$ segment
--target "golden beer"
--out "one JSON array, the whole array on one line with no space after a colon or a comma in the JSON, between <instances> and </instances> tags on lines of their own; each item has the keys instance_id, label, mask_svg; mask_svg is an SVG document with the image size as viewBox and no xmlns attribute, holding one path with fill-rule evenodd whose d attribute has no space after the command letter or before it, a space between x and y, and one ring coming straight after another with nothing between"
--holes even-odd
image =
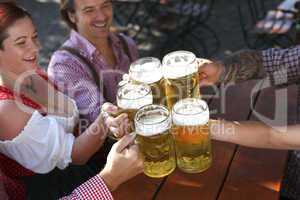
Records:
<instances>
[{"instance_id":1,"label":"golden beer","mask_svg":"<svg viewBox=\"0 0 300 200\"><path fill-rule=\"evenodd\" d=\"M175 146L177 159L177 166L183 171L189 173L198 173L204 171L210 167L212 162L211 142L208 123L209 121L209 112L207 104L202 100L195 98L187 98L176 103L173 108L172 113L173 125L172 130L172 134L174 138L175 142Z\"/></svg>"},{"instance_id":2,"label":"golden beer","mask_svg":"<svg viewBox=\"0 0 300 200\"><path fill-rule=\"evenodd\" d=\"M148 85L151 87L153 98L153 103L160 105L158 104L166 105L165 99L165 95L163 78L161 68L161 63L159 59L152 57L146 57L144 58L138 59L138 60L131 64L129 71L129 75L132 80L138 83L143 83Z\"/></svg>"},{"instance_id":3,"label":"golden beer","mask_svg":"<svg viewBox=\"0 0 300 200\"><path fill-rule=\"evenodd\" d=\"M129 121L134 122L134 118L136 113L138 109L128 109L120 108L119 106L119 111L118 109L117 113L113 114L113 117L116 117L124 113L126 113L128 116Z\"/></svg>"},{"instance_id":4,"label":"golden beer","mask_svg":"<svg viewBox=\"0 0 300 200\"><path fill-rule=\"evenodd\" d=\"M140 84L128 83L118 89L117 96L117 105L119 109L119 111L113 116L116 117L122 113L126 113L132 125L132 130L130 131L134 131L134 117L137 111L137 110L146 105L152 104L153 103L153 99L151 90L149 86L144 84ZM117 139L112 136L110 136L111 138L115 139Z\"/></svg>"},{"instance_id":5,"label":"golden beer","mask_svg":"<svg viewBox=\"0 0 300 200\"><path fill-rule=\"evenodd\" d=\"M198 71L198 67L196 57L193 53L186 51L176 51L166 55L163 60L163 66L162 70L165 81L165 91L167 103L168 108L171 110L173 106L178 100L186 98L200 98L200 92Z\"/></svg>"},{"instance_id":6,"label":"golden beer","mask_svg":"<svg viewBox=\"0 0 300 200\"><path fill-rule=\"evenodd\" d=\"M174 171L176 167L175 153L174 144L172 136L169 131L171 127L171 118L168 110L164 106L154 105L149 105L144 107L138 111L135 117L135 124L137 136L137 144L138 144L143 157L144 163L144 172L147 176L155 178L160 178L168 175Z\"/></svg>"}]
</instances>

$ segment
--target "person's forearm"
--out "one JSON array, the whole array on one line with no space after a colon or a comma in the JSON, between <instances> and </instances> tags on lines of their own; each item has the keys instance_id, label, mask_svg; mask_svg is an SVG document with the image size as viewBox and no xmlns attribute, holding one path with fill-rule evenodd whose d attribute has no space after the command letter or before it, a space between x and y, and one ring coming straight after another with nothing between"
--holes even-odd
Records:
<instances>
[{"instance_id":1,"label":"person's forearm","mask_svg":"<svg viewBox=\"0 0 300 200\"><path fill-rule=\"evenodd\" d=\"M107 132L107 131L103 124L103 120L101 120L99 116L95 121L95 122L91 124L87 130L77 138L76 139L73 145L72 154L72 162L75 164L85 164L90 158L93 154L97 152L104 142L106 138Z\"/></svg>"},{"instance_id":2,"label":"person's forearm","mask_svg":"<svg viewBox=\"0 0 300 200\"><path fill-rule=\"evenodd\" d=\"M235 53L232 55L226 58L223 62L223 72L221 76L221 80L219 81L226 83L232 82L236 83L253 79L257 79L266 77L268 75L267 74L264 69L263 64L262 55L261 51L248 50L244 50Z\"/></svg>"},{"instance_id":3,"label":"person's forearm","mask_svg":"<svg viewBox=\"0 0 300 200\"><path fill-rule=\"evenodd\" d=\"M230 122L222 120L223 121L215 121L214 120L211 126L212 137L217 140L233 143L245 146L261 148L269 146L269 128L261 123L257 122Z\"/></svg>"},{"instance_id":4,"label":"person's forearm","mask_svg":"<svg viewBox=\"0 0 300 200\"><path fill-rule=\"evenodd\" d=\"M300 129L300 126L275 127L273 128L267 126L260 122L246 121L248 122L235 122L217 121L213 121L211 127L212 137L217 140L238 144L243 146L259 148L285 149L300 149L300 136L298 133ZM278 131L281 130L282 132Z\"/></svg>"}]
</instances>

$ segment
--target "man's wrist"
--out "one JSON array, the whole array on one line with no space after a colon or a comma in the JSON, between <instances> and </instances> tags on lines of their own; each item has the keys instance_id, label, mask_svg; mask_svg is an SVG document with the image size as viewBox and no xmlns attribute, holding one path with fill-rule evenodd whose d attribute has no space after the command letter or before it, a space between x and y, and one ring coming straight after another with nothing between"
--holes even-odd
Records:
<instances>
[{"instance_id":1,"label":"man's wrist","mask_svg":"<svg viewBox=\"0 0 300 200\"><path fill-rule=\"evenodd\" d=\"M111 173L104 168L99 174L99 175L103 180L108 188L111 192L115 190L116 190L119 185L117 182L117 181L111 174Z\"/></svg>"}]
</instances>

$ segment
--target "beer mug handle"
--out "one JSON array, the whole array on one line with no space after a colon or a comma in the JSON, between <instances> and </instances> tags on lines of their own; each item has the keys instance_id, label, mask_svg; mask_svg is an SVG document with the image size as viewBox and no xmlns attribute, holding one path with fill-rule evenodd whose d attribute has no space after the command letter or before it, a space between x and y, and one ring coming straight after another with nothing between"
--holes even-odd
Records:
<instances>
[{"instance_id":1,"label":"beer mug handle","mask_svg":"<svg viewBox=\"0 0 300 200\"><path fill-rule=\"evenodd\" d=\"M122 79L118 84L119 89L121 87L122 87L130 82L130 78L129 74L125 74L122 76Z\"/></svg>"},{"instance_id":2,"label":"beer mug handle","mask_svg":"<svg viewBox=\"0 0 300 200\"><path fill-rule=\"evenodd\" d=\"M129 82L130 78L130 75L126 73L126 75L125 73L122 77L122 80Z\"/></svg>"},{"instance_id":3,"label":"beer mug handle","mask_svg":"<svg viewBox=\"0 0 300 200\"><path fill-rule=\"evenodd\" d=\"M196 58L196 62L198 66L198 68L199 68L205 64L213 63L212 62L212 61L207 59L201 58Z\"/></svg>"}]
</instances>

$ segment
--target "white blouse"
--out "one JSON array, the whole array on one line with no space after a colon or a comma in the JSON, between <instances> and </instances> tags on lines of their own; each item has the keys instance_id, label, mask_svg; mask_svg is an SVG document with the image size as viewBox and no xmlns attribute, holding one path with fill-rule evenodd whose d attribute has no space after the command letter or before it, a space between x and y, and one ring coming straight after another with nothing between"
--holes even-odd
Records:
<instances>
[{"instance_id":1,"label":"white blouse","mask_svg":"<svg viewBox=\"0 0 300 200\"><path fill-rule=\"evenodd\" d=\"M78 109L73 99L74 109L71 117L62 117L51 115L43 116L37 111L34 112L24 128L19 135L12 140L0 141L0 152L19 163L26 168L36 173L48 173L56 167L63 169L67 167L72 161L71 157L72 149L75 138L72 132L79 119Z\"/></svg>"}]
</instances>

